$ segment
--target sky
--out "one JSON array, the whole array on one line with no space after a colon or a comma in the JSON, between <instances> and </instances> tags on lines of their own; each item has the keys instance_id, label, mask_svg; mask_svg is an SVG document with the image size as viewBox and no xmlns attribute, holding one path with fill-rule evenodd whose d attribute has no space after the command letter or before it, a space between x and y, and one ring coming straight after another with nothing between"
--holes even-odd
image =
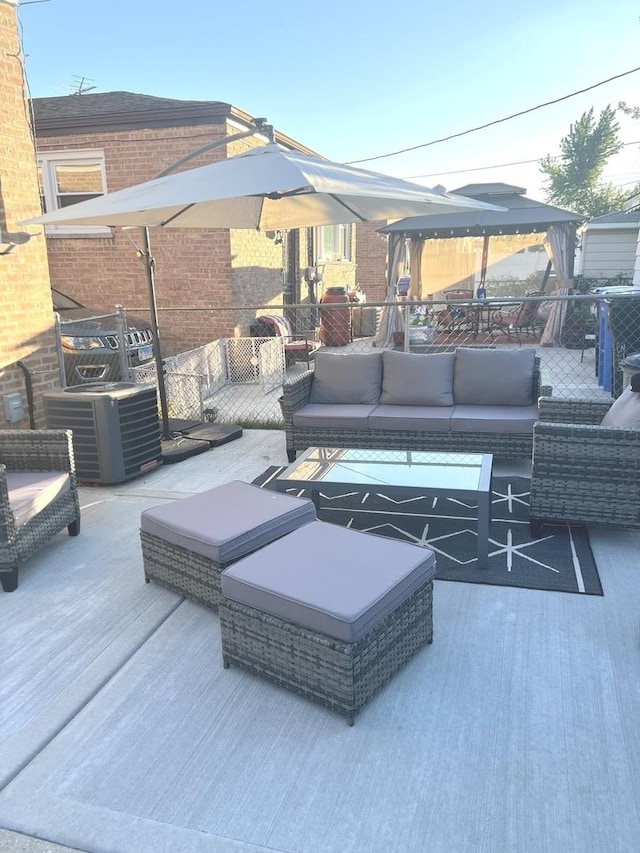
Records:
<instances>
[{"instance_id":1,"label":"sky","mask_svg":"<svg viewBox=\"0 0 640 853\"><path fill-rule=\"evenodd\" d=\"M640 1L632 0L564 0L536 4L506 0L443 0L404 0L396 4L379 0L326 0L317 6L297 0L234 0L225 4L207 0L21 0L19 11L27 83L32 97L63 96L76 91L81 84L94 92L125 91L186 100L224 101L254 116L265 116L278 130L329 158L432 186L439 184L451 190L469 183L500 181L524 187L530 197L545 201L545 181L537 162L546 155L559 155L561 140L581 114L593 106L597 118L602 108L622 101L640 107L640 71L624 74L640 66ZM630 191L640 179L640 122L620 115L620 138L626 147L609 162L604 177L616 187ZM558 99L557 103L438 144L426 144ZM581 94L565 97L614 77L619 77ZM383 156L415 145L415 150L394 156Z\"/></svg>"}]
</instances>

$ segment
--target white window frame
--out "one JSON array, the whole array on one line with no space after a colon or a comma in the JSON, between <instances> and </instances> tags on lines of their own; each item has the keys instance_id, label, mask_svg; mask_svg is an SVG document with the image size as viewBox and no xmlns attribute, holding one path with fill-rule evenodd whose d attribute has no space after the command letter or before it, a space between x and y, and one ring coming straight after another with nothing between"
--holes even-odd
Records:
<instances>
[{"instance_id":1,"label":"white window frame","mask_svg":"<svg viewBox=\"0 0 640 853\"><path fill-rule=\"evenodd\" d=\"M351 261L352 253L352 224L341 224L339 225L317 227L315 230L316 260L317 263ZM326 248L324 238L327 228L333 228L333 239L331 249Z\"/></svg>"},{"instance_id":2,"label":"white window frame","mask_svg":"<svg viewBox=\"0 0 640 853\"><path fill-rule=\"evenodd\" d=\"M103 193L107 193L104 151L100 149L81 149L77 150L67 150L39 152L37 159L42 175L42 183L46 212L50 213L62 208L58 207L55 174L55 166L62 164L78 164L99 165L101 174ZM79 236L101 236L110 235L111 231L110 226L94 225L45 225L45 234L52 237Z\"/></svg>"}]
</instances>

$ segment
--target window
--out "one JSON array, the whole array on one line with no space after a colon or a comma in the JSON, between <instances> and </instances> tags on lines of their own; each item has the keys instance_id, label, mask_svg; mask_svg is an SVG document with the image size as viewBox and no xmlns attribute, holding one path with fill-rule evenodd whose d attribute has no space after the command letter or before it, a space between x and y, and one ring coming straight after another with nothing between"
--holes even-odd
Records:
<instances>
[{"instance_id":1,"label":"window","mask_svg":"<svg viewBox=\"0 0 640 853\"><path fill-rule=\"evenodd\" d=\"M351 260L351 224L346 225L333 225L318 227L316 229L316 258L318 262L323 261L332 261Z\"/></svg>"},{"instance_id":2,"label":"window","mask_svg":"<svg viewBox=\"0 0 640 853\"><path fill-rule=\"evenodd\" d=\"M43 211L48 213L104 194L106 190L104 170L104 155L102 151L92 150L47 152L38 155L38 174L41 202ZM110 229L105 226L47 225L46 232L49 236L56 235L108 234Z\"/></svg>"}]
</instances>

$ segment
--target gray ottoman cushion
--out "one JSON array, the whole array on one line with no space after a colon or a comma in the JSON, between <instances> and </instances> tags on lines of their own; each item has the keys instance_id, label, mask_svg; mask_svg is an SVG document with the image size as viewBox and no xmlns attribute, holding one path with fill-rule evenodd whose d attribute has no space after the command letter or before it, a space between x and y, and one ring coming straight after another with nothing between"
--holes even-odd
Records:
<instances>
[{"instance_id":1,"label":"gray ottoman cushion","mask_svg":"<svg viewBox=\"0 0 640 853\"><path fill-rule=\"evenodd\" d=\"M315 521L237 562L222 573L221 588L225 597L309 629L346 642L355 642L435 575L435 556L432 550L319 521Z\"/></svg>"},{"instance_id":2,"label":"gray ottoman cushion","mask_svg":"<svg viewBox=\"0 0 640 853\"><path fill-rule=\"evenodd\" d=\"M315 507L311 501L264 489L239 481L231 482L189 497L143 510L140 529L170 543L194 552L222 564L232 562L316 518Z\"/></svg>"}]
</instances>

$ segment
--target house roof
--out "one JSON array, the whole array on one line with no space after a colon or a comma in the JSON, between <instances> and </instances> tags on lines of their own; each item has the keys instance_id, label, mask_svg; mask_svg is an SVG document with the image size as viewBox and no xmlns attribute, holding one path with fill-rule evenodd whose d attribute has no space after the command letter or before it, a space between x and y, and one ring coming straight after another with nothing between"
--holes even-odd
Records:
<instances>
[{"instance_id":1,"label":"house roof","mask_svg":"<svg viewBox=\"0 0 640 853\"><path fill-rule=\"evenodd\" d=\"M585 217L567 210L530 199L524 195L525 188L499 183L485 184L471 184L455 189L452 193L471 197L507 208L504 212L481 210L439 215L406 218L378 229L381 233L402 233L409 237L435 238L545 232L552 225L563 224L578 225L585 221Z\"/></svg>"},{"instance_id":2,"label":"house roof","mask_svg":"<svg viewBox=\"0 0 640 853\"><path fill-rule=\"evenodd\" d=\"M123 91L75 94L63 96L32 99L36 138L54 136L159 127L176 127L203 124L224 124L230 118L248 126L253 125L254 117L229 103L218 101L180 100ZM275 130L276 140L284 145L308 154L319 156L316 151Z\"/></svg>"},{"instance_id":3,"label":"house roof","mask_svg":"<svg viewBox=\"0 0 640 853\"><path fill-rule=\"evenodd\" d=\"M119 129L134 127L167 126L198 122L222 123L236 111L230 104L217 101L184 101L123 91L75 94L64 96L32 99L36 135L41 136L74 133L103 129ZM249 114L243 114L236 117L250 120Z\"/></svg>"},{"instance_id":4,"label":"house roof","mask_svg":"<svg viewBox=\"0 0 640 853\"><path fill-rule=\"evenodd\" d=\"M618 224L622 227L632 227L636 228L640 222L640 206L635 209L618 211L595 218L591 220L587 223L587 227L600 224L604 225L608 224L613 225Z\"/></svg>"}]
</instances>

